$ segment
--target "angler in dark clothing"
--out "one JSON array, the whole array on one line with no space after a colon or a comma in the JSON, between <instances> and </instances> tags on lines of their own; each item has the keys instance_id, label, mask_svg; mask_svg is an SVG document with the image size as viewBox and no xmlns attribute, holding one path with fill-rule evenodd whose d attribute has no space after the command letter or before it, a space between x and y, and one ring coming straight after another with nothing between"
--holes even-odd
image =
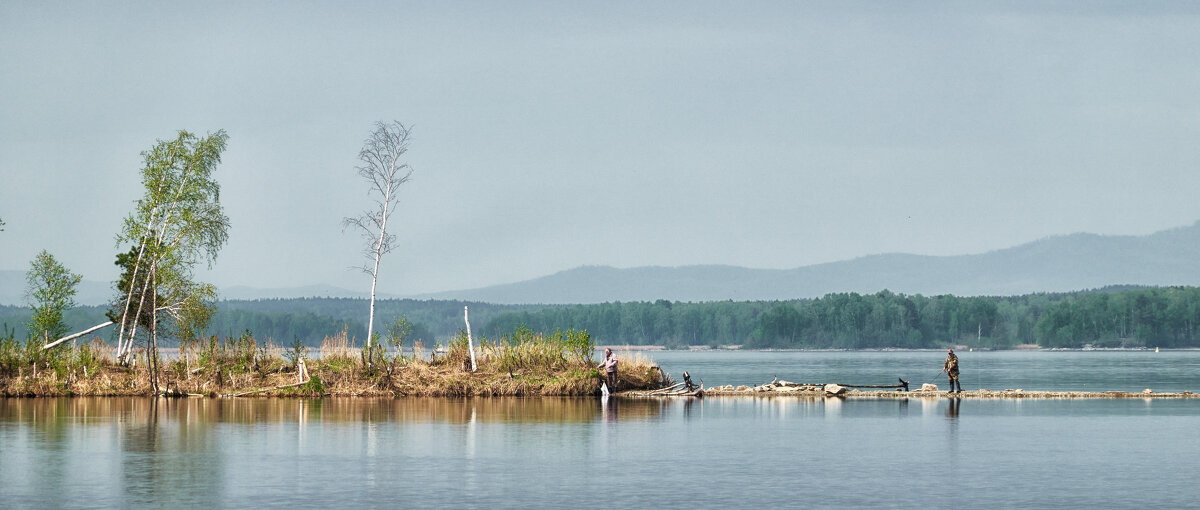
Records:
<instances>
[{"instance_id":1,"label":"angler in dark clothing","mask_svg":"<svg viewBox=\"0 0 1200 510\"><path fill-rule=\"evenodd\" d=\"M959 368L958 359L951 348L947 350L948 355L944 362L943 371L948 375L949 381L949 388L948 392L954 393L956 385L958 393L962 391L961 385L959 382Z\"/></svg>"}]
</instances>

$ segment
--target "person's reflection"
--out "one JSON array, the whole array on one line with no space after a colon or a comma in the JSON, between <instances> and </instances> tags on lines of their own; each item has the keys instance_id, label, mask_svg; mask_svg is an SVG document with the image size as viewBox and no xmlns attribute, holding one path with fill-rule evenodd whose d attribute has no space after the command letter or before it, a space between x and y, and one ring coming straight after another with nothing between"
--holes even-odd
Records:
<instances>
[{"instance_id":1,"label":"person's reflection","mask_svg":"<svg viewBox=\"0 0 1200 510\"><path fill-rule=\"evenodd\" d=\"M909 406L909 402L907 398L900 398L898 405L898 415L903 418L908 416Z\"/></svg>"},{"instance_id":2,"label":"person's reflection","mask_svg":"<svg viewBox=\"0 0 1200 510\"><path fill-rule=\"evenodd\" d=\"M601 397L601 401L603 421L613 423L617 422L618 417L617 406L617 400L615 400L606 395Z\"/></svg>"},{"instance_id":3,"label":"person's reflection","mask_svg":"<svg viewBox=\"0 0 1200 510\"><path fill-rule=\"evenodd\" d=\"M961 400L960 398L953 398L949 400L949 406L946 414L947 418L954 419L958 419Z\"/></svg>"},{"instance_id":4,"label":"person's reflection","mask_svg":"<svg viewBox=\"0 0 1200 510\"><path fill-rule=\"evenodd\" d=\"M690 398L686 398L684 405L683 411L684 417L690 419L691 417L692 408L693 404L696 399Z\"/></svg>"}]
</instances>

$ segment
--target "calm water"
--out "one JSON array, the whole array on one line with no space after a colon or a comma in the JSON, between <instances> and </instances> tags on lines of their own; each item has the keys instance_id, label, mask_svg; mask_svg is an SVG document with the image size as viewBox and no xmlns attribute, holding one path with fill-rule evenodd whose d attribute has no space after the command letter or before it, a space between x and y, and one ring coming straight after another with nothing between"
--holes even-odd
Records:
<instances>
[{"instance_id":1,"label":"calm water","mask_svg":"<svg viewBox=\"0 0 1200 510\"><path fill-rule=\"evenodd\" d=\"M913 399L897 401L812 400L729 397L696 400L556 399L206 399L164 400L118 398L0 399L0 507L15 508L171 507L176 508L255 507L551 508L611 503L612 507L746 508L751 507L828 508L1173 508L1194 507L1200 492L1194 475L1200 464L1200 402L1193 400L989 400ZM992 388L1063 389L1115 389L1111 381L1163 391L1200 388L1195 374L1200 352L1105 353L962 353L964 382L973 389L969 373L997 379ZM654 353L669 372L686 370L712 384L759 383L774 376L790 380L918 378L917 369L940 363L940 353Z\"/></svg>"},{"instance_id":2,"label":"calm water","mask_svg":"<svg viewBox=\"0 0 1200 510\"><path fill-rule=\"evenodd\" d=\"M983 388L992 390L1015 389L1057 391L1124 391L1139 392L1146 388L1159 392L1200 391L1200 351L1150 351L990 351L980 352L958 351L961 371L960 380L967 391ZM837 352L693 351L659 351L646 354L677 378L686 370L695 380L703 379L706 385L756 385L770 382L773 377L794 382L861 384L895 384L901 377L916 387L929 382L945 387L946 379L940 370L946 355L944 351Z\"/></svg>"}]
</instances>

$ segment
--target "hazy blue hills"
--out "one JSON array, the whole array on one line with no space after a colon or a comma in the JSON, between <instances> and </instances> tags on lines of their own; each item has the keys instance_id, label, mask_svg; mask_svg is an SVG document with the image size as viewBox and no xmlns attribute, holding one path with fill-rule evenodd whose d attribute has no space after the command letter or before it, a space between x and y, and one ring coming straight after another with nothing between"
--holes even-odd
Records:
<instances>
[{"instance_id":1,"label":"hazy blue hills","mask_svg":"<svg viewBox=\"0 0 1200 510\"><path fill-rule=\"evenodd\" d=\"M1200 221L1192 225L1143 236L1106 236L1083 233L1051 237L1010 248L975 255L933 256L906 254L877 254L844 261L778 270L715 265L620 268L600 266L585 266L522 282L471 289L410 296L380 295L384 297L410 297L422 299L451 299L502 304L561 304L669 300L673 301L766 300L818 297L833 292L873 293L885 289L904 294L1013 295L1041 292L1067 292L1116 285L1200 285ZM366 293L322 285L282 289L258 289L238 286L222 289L223 299L322 297L366 297ZM0 304L23 305L24 271L0 271ZM84 281L77 298L81 304L100 304L110 297L109 283Z\"/></svg>"},{"instance_id":2,"label":"hazy blue hills","mask_svg":"<svg viewBox=\"0 0 1200 510\"><path fill-rule=\"evenodd\" d=\"M582 267L527 281L468 290L432 294L421 297L472 300L495 303L591 303L617 301L651 301L664 298L672 301L765 300L818 297L833 292L873 293L885 289L906 294L1013 295L1041 292L1064 292L1118 285L1200 285L1200 221L1191 226L1167 230L1145 236L1106 236L1083 233L1052 237L1010 248L975 255L929 256L906 254L885 254L783 270L751 269L725 266L647 267L620 269L609 267Z\"/></svg>"},{"instance_id":3,"label":"hazy blue hills","mask_svg":"<svg viewBox=\"0 0 1200 510\"><path fill-rule=\"evenodd\" d=\"M25 271L9 270L0 270L0 305L21 306L26 305L25 291L27 284ZM113 293L111 289L111 282L102 282L83 280L77 287L76 301L83 305L97 305L107 302Z\"/></svg>"}]
</instances>

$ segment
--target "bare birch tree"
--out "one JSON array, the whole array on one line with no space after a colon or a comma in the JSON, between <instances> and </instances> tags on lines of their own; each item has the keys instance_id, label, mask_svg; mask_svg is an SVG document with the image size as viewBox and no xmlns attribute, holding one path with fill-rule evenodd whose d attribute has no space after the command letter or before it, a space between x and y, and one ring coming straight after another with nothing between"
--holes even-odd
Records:
<instances>
[{"instance_id":1,"label":"bare birch tree","mask_svg":"<svg viewBox=\"0 0 1200 510\"><path fill-rule=\"evenodd\" d=\"M407 151L411 129L398 121L390 123L377 122L374 130L359 152L360 166L356 167L359 176L371 183L369 193L375 205L357 217L347 217L343 219L343 230L352 228L360 233L367 244L363 254L367 260L359 269L372 277L367 337L365 344L370 362L376 292L380 259L394 248L396 236L388 232L388 221L399 205L399 187L410 180L413 171L408 164L400 161Z\"/></svg>"}]
</instances>

